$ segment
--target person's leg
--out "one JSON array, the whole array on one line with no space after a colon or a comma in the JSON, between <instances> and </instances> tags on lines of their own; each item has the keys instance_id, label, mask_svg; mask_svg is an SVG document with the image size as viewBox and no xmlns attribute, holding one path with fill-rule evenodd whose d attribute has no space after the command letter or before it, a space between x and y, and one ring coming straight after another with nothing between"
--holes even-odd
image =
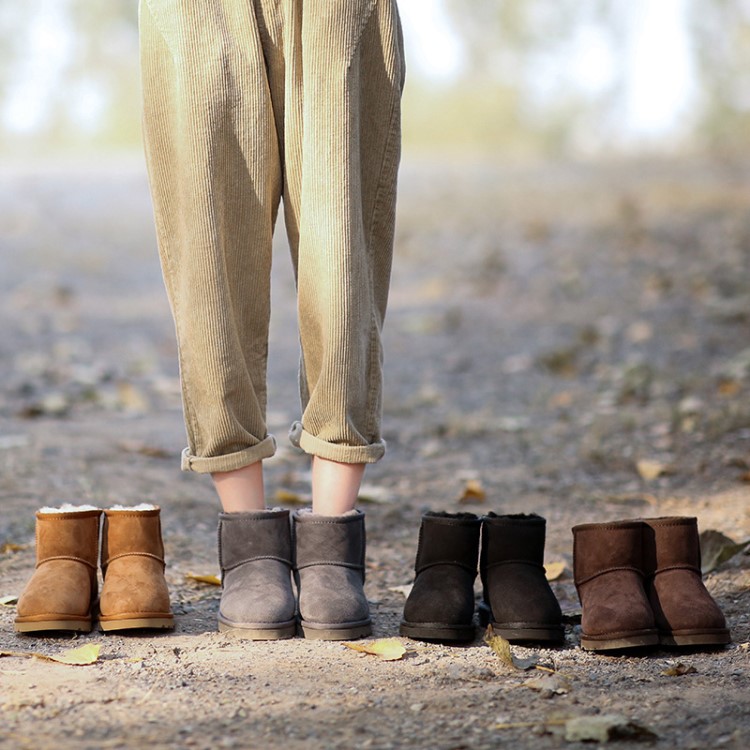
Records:
<instances>
[{"instance_id":1,"label":"person's leg","mask_svg":"<svg viewBox=\"0 0 750 750\"><path fill-rule=\"evenodd\" d=\"M212 478L224 512L245 512L265 509L265 498L262 463L260 460L247 466L228 472L212 472Z\"/></svg>"},{"instance_id":2,"label":"person's leg","mask_svg":"<svg viewBox=\"0 0 750 750\"><path fill-rule=\"evenodd\" d=\"M331 516L342 515L354 509L365 469L365 463L353 464L341 463L315 456L312 460L312 511L317 514Z\"/></svg>"},{"instance_id":3,"label":"person's leg","mask_svg":"<svg viewBox=\"0 0 750 750\"><path fill-rule=\"evenodd\" d=\"M285 216L297 278L301 352L300 383L303 417L291 432L292 441L308 453L336 464L367 464L381 459L385 449L380 430L382 381L381 333L389 287L394 231L397 168L400 154L400 100L405 65L395 0L333 0L324 4L287 2L298 11L293 18L295 33L287 35L287 70L285 118ZM314 502L327 502L313 491Z\"/></svg>"},{"instance_id":4,"label":"person's leg","mask_svg":"<svg viewBox=\"0 0 750 750\"><path fill-rule=\"evenodd\" d=\"M343 639L367 636L371 631L368 603L364 593L365 551L364 514L354 509L366 464L379 460L386 449L380 433L382 374L381 332L389 286L394 229L396 176L400 150L400 100L404 68L400 28L394 0L332 0L324 4L287 2L295 11L287 56L287 96L285 110L285 216L297 278L299 323L302 352L300 382L303 416L291 432L292 441L312 456L313 511L294 513L294 535L301 627L306 638Z\"/></svg>"},{"instance_id":5,"label":"person's leg","mask_svg":"<svg viewBox=\"0 0 750 750\"><path fill-rule=\"evenodd\" d=\"M266 366L270 295L271 239L281 191L281 158L260 26L259 0L214 0L210 2L176 3L171 0L142 0L140 9L145 141L162 267L176 325L188 446L183 455L183 469L212 474L224 511L219 516L219 559L223 576L218 628L252 639L288 638L296 633L295 604L291 581L292 552L288 511L264 510L262 459L272 455L276 444L266 430Z\"/></svg>"},{"instance_id":6,"label":"person's leg","mask_svg":"<svg viewBox=\"0 0 750 750\"><path fill-rule=\"evenodd\" d=\"M221 474L241 469L274 454L274 444L265 423L267 338L270 309L271 238L281 191L281 170L276 127L262 47L253 4L234 0L179 4L166 0L142 0L140 8L141 56L144 99L144 136L161 263L176 327L188 447L183 456L183 469ZM238 482L219 482L232 488Z\"/></svg>"}]
</instances>

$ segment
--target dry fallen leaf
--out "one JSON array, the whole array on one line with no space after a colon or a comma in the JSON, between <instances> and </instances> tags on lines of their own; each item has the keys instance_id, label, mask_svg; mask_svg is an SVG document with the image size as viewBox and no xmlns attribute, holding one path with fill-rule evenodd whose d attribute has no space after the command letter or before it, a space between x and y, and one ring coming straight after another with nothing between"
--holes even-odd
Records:
<instances>
[{"instance_id":1,"label":"dry fallen leaf","mask_svg":"<svg viewBox=\"0 0 750 750\"><path fill-rule=\"evenodd\" d=\"M566 563L562 561L547 563L544 565L546 578L549 581L554 581L561 577L566 568Z\"/></svg>"},{"instance_id":2,"label":"dry fallen leaf","mask_svg":"<svg viewBox=\"0 0 750 750\"><path fill-rule=\"evenodd\" d=\"M682 676L688 674L697 674L697 669L691 665L686 665L680 662L662 671L661 674L665 676Z\"/></svg>"},{"instance_id":3,"label":"dry fallen leaf","mask_svg":"<svg viewBox=\"0 0 750 750\"><path fill-rule=\"evenodd\" d=\"M125 440L119 442L118 447L125 452L138 454L153 458L167 459L172 458L172 454L166 449L135 440Z\"/></svg>"},{"instance_id":4,"label":"dry fallen leaf","mask_svg":"<svg viewBox=\"0 0 750 750\"><path fill-rule=\"evenodd\" d=\"M539 692L551 695L558 694L567 694L570 690L570 682L566 677L558 673L543 675L528 680L522 684L522 687L526 687Z\"/></svg>"},{"instance_id":5,"label":"dry fallen leaf","mask_svg":"<svg viewBox=\"0 0 750 750\"><path fill-rule=\"evenodd\" d=\"M21 551L27 549L29 545L25 544L18 544L10 542L5 542L0 548L0 554L4 554L10 552L14 552Z\"/></svg>"},{"instance_id":6,"label":"dry fallen leaf","mask_svg":"<svg viewBox=\"0 0 750 750\"><path fill-rule=\"evenodd\" d=\"M122 381L117 384L118 405L124 410L128 412L139 413L147 413L150 408L149 402L144 391L143 391L131 383L126 381Z\"/></svg>"},{"instance_id":7,"label":"dry fallen leaf","mask_svg":"<svg viewBox=\"0 0 750 750\"><path fill-rule=\"evenodd\" d=\"M216 586L221 586L221 581L219 577L215 575L209 574L197 574L189 572L185 576L186 579L193 580L197 582L202 583L208 584Z\"/></svg>"},{"instance_id":8,"label":"dry fallen leaf","mask_svg":"<svg viewBox=\"0 0 750 750\"><path fill-rule=\"evenodd\" d=\"M659 738L648 728L635 723L620 715L614 714L603 715L575 717L565 722L565 740L571 742L608 742L614 740L645 741L650 742Z\"/></svg>"},{"instance_id":9,"label":"dry fallen leaf","mask_svg":"<svg viewBox=\"0 0 750 750\"><path fill-rule=\"evenodd\" d=\"M360 652L378 656L381 660L386 661L401 660L407 650L398 638L385 638L363 643L351 642L344 642L345 646L353 650Z\"/></svg>"},{"instance_id":10,"label":"dry fallen leaf","mask_svg":"<svg viewBox=\"0 0 750 750\"><path fill-rule=\"evenodd\" d=\"M98 659L101 646L98 644L87 644L78 648L69 650L64 652L58 656L50 657L45 657L51 660L60 663L70 665L87 665L95 663Z\"/></svg>"},{"instance_id":11,"label":"dry fallen leaf","mask_svg":"<svg viewBox=\"0 0 750 750\"><path fill-rule=\"evenodd\" d=\"M535 655L526 659L522 659L515 657L512 653L510 643L500 635L496 635L493 630L490 624L484 636L484 640L505 665L518 670L526 671L538 667L539 658Z\"/></svg>"},{"instance_id":12,"label":"dry fallen leaf","mask_svg":"<svg viewBox=\"0 0 750 750\"><path fill-rule=\"evenodd\" d=\"M647 481L652 481L665 474L670 473L670 470L668 465L656 460L646 459L641 459L636 462L636 468L641 478Z\"/></svg>"},{"instance_id":13,"label":"dry fallen leaf","mask_svg":"<svg viewBox=\"0 0 750 750\"><path fill-rule=\"evenodd\" d=\"M482 486L480 481L473 479L466 482L461 496L459 499L459 503L483 503L486 499L486 493Z\"/></svg>"},{"instance_id":14,"label":"dry fallen leaf","mask_svg":"<svg viewBox=\"0 0 750 750\"><path fill-rule=\"evenodd\" d=\"M700 545L703 574L709 573L745 549L750 545L750 539L738 543L717 530L707 529L700 533Z\"/></svg>"},{"instance_id":15,"label":"dry fallen leaf","mask_svg":"<svg viewBox=\"0 0 750 750\"><path fill-rule=\"evenodd\" d=\"M0 657L7 656L15 657L34 658L44 661L49 661L74 666L83 666L95 663L98 659L101 646L98 644L88 644L75 649L71 649L56 656L52 656L36 652L0 652Z\"/></svg>"},{"instance_id":16,"label":"dry fallen leaf","mask_svg":"<svg viewBox=\"0 0 750 750\"><path fill-rule=\"evenodd\" d=\"M278 489L275 494L276 502L284 504L306 504L306 500L299 494L285 489Z\"/></svg>"},{"instance_id":17,"label":"dry fallen leaf","mask_svg":"<svg viewBox=\"0 0 750 750\"><path fill-rule=\"evenodd\" d=\"M16 604L18 600L18 597L14 595L9 595L0 597L0 605L4 606L8 606Z\"/></svg>"}]
</instances>

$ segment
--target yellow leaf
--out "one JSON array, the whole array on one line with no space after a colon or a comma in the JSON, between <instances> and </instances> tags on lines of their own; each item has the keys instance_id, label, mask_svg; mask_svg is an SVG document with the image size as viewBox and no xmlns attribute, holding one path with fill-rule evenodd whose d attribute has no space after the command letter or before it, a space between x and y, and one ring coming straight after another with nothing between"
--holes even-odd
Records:
<instances>
[{"instance_id":1,"label":"yellow leaf","mask_svg":"<svg viewBox=\"0 0 750 750\"><path fill-rule=\"evenodd\" d=\"M345 646L353 650L360 652L379 656L382 660L387 661L400 660L406 652L406 649L401 641L396 638L386 638L364 643L350 642L344 642Z\"/></svg>"},{"instance_id":2,"label":"yellow leaf","mask_svg":"<svg viewBox=\"0 0 750 750\"><path fill-rule=\"evenodd\" d=\"M505 665L515 669L524 671L538 667L538 657L534 656L527 659L520 659L513 656L509 642L501 636L494 633L491 625L489 625L484 636L484 640Z\"/></svg>"},{"instance_id":3,"label":"yellow leaf","mask_svg":"<svg viewBox=\"0 0 750 750\"><path fill-rule=\"evenodd\" d=\"M276 489L275 496L276 502L284 504L305 504L306 502L304 498L297 493L283 489Z\"/></svg>"},{"instance_id":4,"label":"yellow leaf","mask_svg":"<svg viewBox=\"0 0 750 750\"><path fill-rule=\"evenodd\" d=\"M68 650L57 656L48 656L46 659L60 663L70 665L89 665L95 663L98 659L101 646L98 644L87 644L78 648Z\"/></svg>"},{"instance_id":5,"label":"yellow leaf","mask_svg":"<svg viewBox=\"0 0 750 750\"><path fill-rule=\"evenodd\" d=\"M470 503L475 502L480 503L486 501L486 493L479 480L468 480L465 485L461 496L459 499L459 503Z\"/></svg>"},{"instance_id":6,"label":"yellow leaf","mask_svg":"<svg viewBox=\"0 0 750 750\"><path fill-rule=\"evenodd\" d=\"M16 552L21 551L27 549L28 545L24 544L18 544L10 542L5 542L0 548L0 554L4 554L10 552Z\"/></svg>"},{"instance_id":7,"label":"yellow leaf","mask_svg":"<svg viewBox=\"0 0 750 750\"><path fill-rule=\"evenodd\" d=\"M549 581L554 581L561 577L566 568L566 563L562 561L547 563L544 565L546 578Z\"/></svg>"},{"instance_id":8,"label":"yellow leaf","mask_svg":"<svg viewBox=\"0 0 750 750\"><path fill-rule=\"evenodd\" d=\"M78 648L66 651L57 656L52 656L36 652L0 652L0 657L8 656L12 657L31 658L35 658L44 661L50 661L63 664L78 666L89 665L95 663L98 659L101 646L98 644L88 644Z\"/></svg>"},{"instance_id":9,"label":"yellow leaf","mask_svg":"<svg viewBox=\"0 0 750 750\"><path fill-rule=\"evenodd\" d=\"M659 461L648 459L644 459L636 461L636 468L641 478L647 481L651 481L668 472L668 466L665 464Z\"/></svg>"},{"instance_id":10,"label":"yellow leaf","mask_svg":"<svg viewBox=\"0 0 750 750\"><path fill-rule=\"evenodd\" d=\"M5 606L10 606L16 604L18 600L18 597L14 595L9 595L7 596L0 597L0 605Z\"/></svg>"},{"instance_id":11,"label":"yellow leaf","mask_svg":"<svg viewBox=\"0 0 750 750\"><path fill-rule=\"evenodd\" d=\"M185 579L193 580L200 583L204 583L210 585L221 586L221 581L219 577L215 575L209 574L197 574L189 572L185 575Z\"/></svg>"},{"instance_id":12,"label":"yellow leaf","mask_svg":"<svg viewBox=\"0 0 750 750\"><path fill-rule=\"evenodd\" d=\"M662 671L661 674L665 676L681 676L689 674L697 674L697 669L691 665L686 665L680 662Z\"/></svg>"}]
</instances>

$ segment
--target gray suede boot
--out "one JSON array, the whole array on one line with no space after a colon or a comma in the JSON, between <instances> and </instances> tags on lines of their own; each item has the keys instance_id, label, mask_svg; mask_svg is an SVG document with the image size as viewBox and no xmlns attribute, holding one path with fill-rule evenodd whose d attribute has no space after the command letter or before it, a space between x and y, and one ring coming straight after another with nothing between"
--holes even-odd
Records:
<instances>
[{"instance_id":1,"label":"gray suede boot","mask_svg":"<svg viewBox=\"0 0 750 750\"><path fill-rule=\"evenodd\" d=\"M371 634L371 623L368 604L363 587L365 575L365 515L359 510L340 516L322 516L303 511L293 513L293 531L295 546L295 576L298 588L300 623L305 638L325 640L351 640Z\"/></svg>"},{"instance_id":2,"label":"gray suede boot","mask_svg":"<svg viewBox=\"0 0 750 750\"><path fill-rule=\"evenodd\" d=\"M292 560L289 510L268 510L264 511L219 514L219 557L222 574L222 592L218 618L218 630L232 632L240 637L255 640L267 640L293 637L296 633L295 601L291 581Z\"/></svg>"}]
</instances>

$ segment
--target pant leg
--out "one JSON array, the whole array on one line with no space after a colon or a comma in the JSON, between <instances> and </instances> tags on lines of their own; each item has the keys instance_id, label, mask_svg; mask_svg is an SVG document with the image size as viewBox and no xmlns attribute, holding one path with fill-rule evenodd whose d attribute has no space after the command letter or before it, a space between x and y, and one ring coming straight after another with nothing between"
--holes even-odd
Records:
<instances>
[{"instance_id":1,"label":"pant leg","mask_svg":"<svg viewBox=\"0 0 750 750\"><path fill-rule=\"evenodd\" d=\"M249 0L140 0L141 57L144 97L144 135L161 262L177 334L185 416L189 445L183 455L183 468L204 472L233 470L273 454L276 445L266 429L266 372L270 286L271 238L281 190L281 169L277 134L254 3Z\"/></svg>"},{"instance_id":2,"label":"pant leg","mask_svg":"<svg viewBox=\"0 0 750 750\"><path fill-rule=\"evenodd\" d=\"M397 171L400 154L400 100L404 77L403 45L395 0L331 0L321 3L287 0L286 74L285 157L285 215L297 277L299 323L302 353L300 375L303 420L292 428L291 440L309 453L340 462L363 463L378 461L385 449L380 430L382 406L382 359L381 332L386 310L393 246Z\"/></svg>"}]
</instances>

